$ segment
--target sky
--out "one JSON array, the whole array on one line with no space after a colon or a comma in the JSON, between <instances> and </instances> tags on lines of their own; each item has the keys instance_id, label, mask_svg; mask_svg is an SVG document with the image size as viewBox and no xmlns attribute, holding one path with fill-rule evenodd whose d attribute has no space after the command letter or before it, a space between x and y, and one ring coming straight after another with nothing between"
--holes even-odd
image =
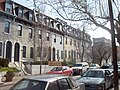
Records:
<instances>
[{"instance_id":1,"label":"sky","mask_svg":"<svg viewBox=\"0 0 120 90\"><path fill-rule=\"evenodd\" d=\"M108 39L111 39L111 36L109 32L105 30L104 30L101 28L97 28L97 29L93 31L94 30L90 30L86 33L90 34L91 38L97 38L104 37ZM18 3L23 5L24 6L31 8L32 8L33 2L33 0L12 0ZM52 19L54 16L52 17L51 15ZM47 15L47 14L46 13L46 15ZM49 14L48 13L48 15L49 15Z\"/></svg>"}]
</instances>

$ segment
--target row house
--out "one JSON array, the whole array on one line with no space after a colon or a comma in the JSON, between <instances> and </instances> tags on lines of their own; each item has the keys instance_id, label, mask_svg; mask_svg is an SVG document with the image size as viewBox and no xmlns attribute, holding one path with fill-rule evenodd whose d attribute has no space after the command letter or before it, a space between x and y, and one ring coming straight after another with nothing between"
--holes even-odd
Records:
<instances>
[{"instance_id":1,"label":"row house","mask_svg":"<svg viewBox=\"0 0 120 90\"><path fill-rule=\"evenodd\" d=\"M0 57L3 58L7 58L12 62L31 62L36 60L40 60L40 57L42 57L42 60L49 61L65 61L63 60L75 62L80 61L81 47L81 41L83 40L82 37L81 38L83 32L68 25L66 24L68 23L64 23L57 19L54 19L44 14L37 12L39 11L32 10L15 2L11 0L0 0ZM86 35L86 38L84 39L87 43L91 43L90 37L88 34L84 34Z\"/></svg>"},{"instance_id":2,"label":"row house","mask_svg":"<svg viewBox=\"0 0 120 90\"><path fill-rule=\"evenodd\" d=\"M84 47L87 48L89 48L85 51L84 56L84 61L90 62L89 61L87 54L89 51L90 53L90 48L92 41L91 43L90 35L86 33L85 33L79 29L73 28L72 26L68 25L67 24L67 23L57 18L58 21L62 23L64 35L64 60L68 61L66 62L71 62L75 63L76 62L80 62L81 60L81 56L83 51L82 48L83 50L82 44L84 41Z\"/></svg>"}]
</instances>

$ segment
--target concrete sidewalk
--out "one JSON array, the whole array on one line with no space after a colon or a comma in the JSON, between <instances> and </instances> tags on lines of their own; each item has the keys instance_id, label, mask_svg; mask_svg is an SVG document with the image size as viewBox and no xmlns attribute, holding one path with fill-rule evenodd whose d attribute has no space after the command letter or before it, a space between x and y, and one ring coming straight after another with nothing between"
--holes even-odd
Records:
<instances>
[{"instance_id":1,"label":"concrete sidewalk","mask_svg":"<svg viewBox=\"0 0 120 90\"><path fill-rule=\"evenodd\" d=\"M9 85L13 85L14 84L23 78L30 76L36 76L34 75L25 75L21 76L15 76L11 82L6 82L0 83L0 87L6 86Z\"/></svg>"}]
</instances>

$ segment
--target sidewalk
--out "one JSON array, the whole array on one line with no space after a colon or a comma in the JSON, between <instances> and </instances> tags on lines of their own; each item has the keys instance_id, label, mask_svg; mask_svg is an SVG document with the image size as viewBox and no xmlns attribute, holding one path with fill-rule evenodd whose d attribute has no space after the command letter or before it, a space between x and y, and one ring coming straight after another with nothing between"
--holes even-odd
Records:
<instances>
[{"instance_id":1,"label":"sidewalk","mask_svg":"<svg viewBox=\"0 0 120 90\"><path fill-rule=\"evenodd\" d=\"M12 82L4 82L0 84L0 87L7 86L7 85L12 85L14 84L23 78L25 77L28 77L28 76L33 76L33 75L23 75L23 76L16 76L13 78ZM35 76L35 75L34 76Z\"/></svg>"}]
</instances>

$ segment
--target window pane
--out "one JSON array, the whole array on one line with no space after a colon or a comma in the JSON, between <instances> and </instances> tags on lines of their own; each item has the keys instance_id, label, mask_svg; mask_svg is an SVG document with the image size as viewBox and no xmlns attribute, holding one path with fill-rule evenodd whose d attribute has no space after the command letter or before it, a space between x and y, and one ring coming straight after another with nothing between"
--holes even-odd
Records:
<instances>
[{"instance_id":1,"label":"window pane","mask_svg":"<svg viewBox=\"0 0 120 90\"><path fill-rule=\"evenodd\" d=\"M2 42L0 42L0 56L2 56Z\"/></svg>"},{"instance_id":2,"label":"window pane","mask_svg":"<svg viewBox=\"0 0 120 90\"><path fill-rule=\"evenodd\" d=\"M18 25L18 36L22 36L22 26L20 25Z\"/></svg>"},{"instance_id":3,"label":"window pane","mask_svg":"<svg viewBox=\"0 0 120 90\"><path fill-rule=\"evenodd\" d=\"M33 58L33 47L30 47L30 58Z\"/></svg>"},{"instance_id":4,"label":"window pane","mask_svg":"<svg viewBox=\"0 0 120 90\"><path fill-rule=\"evenodd\" d=\"M67 80L68 79L60 79L59 82L60 90L64 90L71 89L69 84Z\"/></svg>"},{"instance_id":5,"label":"window pane","mask_svg":"<svg viewBox=\"0 0 120 90\"><path fill-rule=\"evenodd\" d=\"M32 30L33 29L29 28L29 38L32 38Z\"/></svg>"},{"instance_id":6,"label":"window pane","mask_svg":"<svg viewBox=\"0 0 120 90\"><path fill-rule=\"evenodd\" d=\"M59 87L56 81L52 82L50 82L50 83L47 90L59 90Z\"/></svg>"},{"instance_id":7,"label":"window pane","mask_svg":"<svg viewBox=\"0 0 120 90\"><path fill-rule=\"evenodd\" d=\"M39 81L31 80L24 79L20 81L15 85L16 86L11 89L13 90L45 90L45 87L47 83L43 81Z\"/></svg>"},{"instance_id":8,"label":"window pane","mask_svg":"<svg viewBox=\"0 0 120 90\"><path fill-rule=\"evenodd\" d=\"M23 15L23 10L21 9L19 9L18 14L18 16L22 17Z\"/></svg>"},{"instance_id":9,"label":"window pane","mask_svg":"<svg viewBox=\"0 0 120 90\"><path fill-rule=\"evenodd\" d=\"M23 58L26 58L26 46L23 46Z\"/></svg>"},{"instance_id":10,"label":"window pane","mask_svg":"<svg viewBox=\"0 0 120 90\"><path fill-rule=\"evenodd\" d=\"M6 3L6 10L5 8L6 12L10 13L11 11L11 4L10 3Z\"/></svg>"},{"instance_id":11,"label":"window pane","mask_svg":"<svg viewBox=\"0 0 120 90\"><path fill-rule=\"evenodd\" d=\"M10 22L9 21L5 21L5 27L4 32L9 33L10 29Z\"/></svg>"},{"instance_id":12,"label":"window pane","mask_svg":"<svg viewBox=\"0 0 120 90\"><path fill-rule=\"evenodd\" d=\"M61 59L63 59L63 51L61 51Z\"/></svg>"}]
</instances>

